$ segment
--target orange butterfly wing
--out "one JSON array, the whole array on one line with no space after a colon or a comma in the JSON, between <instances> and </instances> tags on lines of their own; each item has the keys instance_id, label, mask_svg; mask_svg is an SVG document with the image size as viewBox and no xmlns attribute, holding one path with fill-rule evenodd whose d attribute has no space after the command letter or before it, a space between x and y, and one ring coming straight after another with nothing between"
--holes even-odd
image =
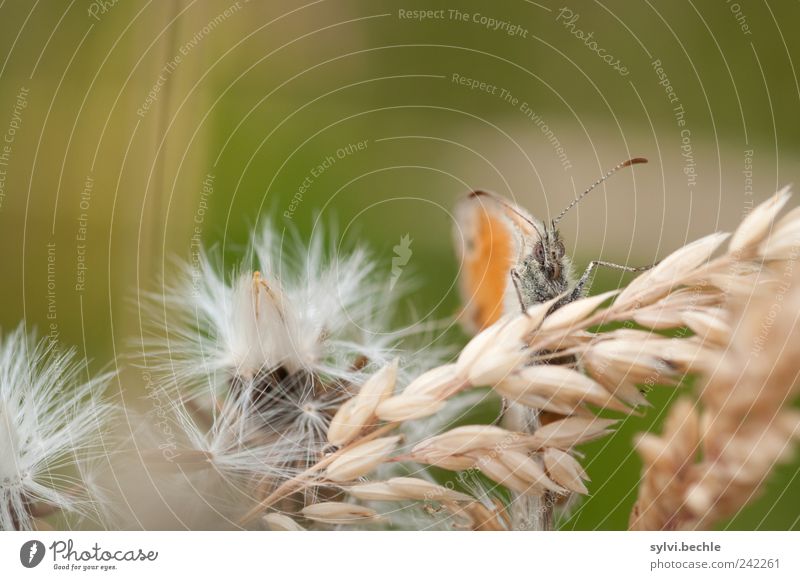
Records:
<instances>
[{"instance_id":1,"label":"orange butterfly wing","mask_svg":"<svg viewBox=\"0 0 800 580\"><path fill-rule=\"evenodd\" d=\"M455 245L460 249L461 265L460 288L464 309L461 321L469 331L476 332L496 322L504 312L507 292L511 283L509 271L519 261L520 247L520 235L524 235L514 213L506 203L484 192L475 192L459 203L456 209L457 224Z\"/></svg>"}]
</instances>

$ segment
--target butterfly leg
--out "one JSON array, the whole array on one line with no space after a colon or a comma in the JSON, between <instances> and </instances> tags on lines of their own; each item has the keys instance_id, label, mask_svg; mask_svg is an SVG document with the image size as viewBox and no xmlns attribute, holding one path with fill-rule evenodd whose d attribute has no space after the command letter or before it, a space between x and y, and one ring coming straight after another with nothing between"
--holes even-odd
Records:
<instances>
[{"instance_id":1,"label":"butterfly leg","mask_svg":"<svg viewBox=\"0 0 800 580\"><path fill-rule=\"evenodd\" d=\"M600 266L624 272L640 272L648 270L656 266L659 262L643 267L633 267L600 260L595 260L590 263L579 279L572 291L563 299L559 305L566 304L584 296L584 294L587 290L593 275L596 268Z\"/></svg>"},{"instance_id":2,"label":"butterfly leg","mask_svg":"<svg viewBox=\"0 0 800 580\"><path fill-rule=\"evenodd\" d=\"M520 306L521 311L524 313L526 310L526 306L524 302L520 286L521 282L521 277L519 273L515 268L511 268L510 272L510 276L515 289Z\"/></svg>"}]
</instances>

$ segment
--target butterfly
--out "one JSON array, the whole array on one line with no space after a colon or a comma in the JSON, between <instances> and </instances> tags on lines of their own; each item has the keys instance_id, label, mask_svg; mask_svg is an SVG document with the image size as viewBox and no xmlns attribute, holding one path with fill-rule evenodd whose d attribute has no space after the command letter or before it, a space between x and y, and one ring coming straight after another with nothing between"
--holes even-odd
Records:
<instances>
[{"instance_id":1,"label":"butterfly","mask_svg":"<svg viewBox=\"0 0 800 580\"><path fill-rule=\"evenodd\" d=\"M558 298L553 305L554 309L582 297L588 291L593 273L597 267L606 267L627 272L639 272L653 267L653 265L637 268L594 259L578 279L574 278L572 264L557 226L561 219L592 190L620 169L648 161L644 158L633 158L619 164L605 174L578 196L554 219L546 223L534 217L523 208L497 195L484 191L473 191L457 204L455 211L456 220L455 235L462 266L459 283L463 306L462 322L469 331L476 332L494 323L504 314Z\"/></svg>"}]
</instances>

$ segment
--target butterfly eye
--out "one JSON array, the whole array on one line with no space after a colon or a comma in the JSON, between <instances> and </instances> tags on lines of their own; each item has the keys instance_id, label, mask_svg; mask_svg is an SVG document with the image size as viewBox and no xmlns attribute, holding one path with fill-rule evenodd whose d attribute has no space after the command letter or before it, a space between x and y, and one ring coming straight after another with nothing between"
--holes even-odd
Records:
<instances>
[{"instance_id":1,"label":"butterfly eye","mask_svg":"<svg viewBox=\"0 0 800 580\"><path fill-rule=\"evenodd\" d=\"M544 250L543 245L540 243L535 246L534 251L534 255L536 259L540 264L544 264Z\"/></svg>"},{"instance_id":2,"label":"butterfly eye","mask_svg":"<svg viewBox=\"0 0 800 580\"><path fill-rule=\"evenodd\" d=\"M565 254L565 248L563 244L559 242L556 246L556 255L558 259L562 258Z\"/></svg>"}]
</instances>

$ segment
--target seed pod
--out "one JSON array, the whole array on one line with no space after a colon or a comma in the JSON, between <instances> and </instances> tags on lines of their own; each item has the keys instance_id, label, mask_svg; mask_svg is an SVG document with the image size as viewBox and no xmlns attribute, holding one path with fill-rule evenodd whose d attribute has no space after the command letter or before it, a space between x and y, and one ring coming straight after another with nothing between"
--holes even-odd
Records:
<instances>
[{"instance_id":1,"label":"seed pod","mask_svg":"<svg viewBox=\"0 0 800 580\"><path fill-rule=\"evenodd\" d=\"M391 453L399 442L400 436L379 438L356 446L341 453L327 468L326 475L329 480L337 482L349 481L364 475L382 463Z\"/></svg>"},{"instance_id":2,"label":"seed pod","mask_svg":"<svg viewBox=\"0 0 800 580\"><path fill-rule=\"evenodd\" d=\"M325 502L307 506L301 510L303 516L311 520L331 524L349 524L360 523L369 520L377 520L377 513L373 510L359 505L341 502Z\"/></svg>"},{"instance_id":3,"label":"seed pod","mask_svg":"<svg viewBox=\"0 0 800 580\"><path fill-rule=\"evenodd\" d=\"M263 520L270 530L275 531L305 531L305 528L289 517L283 514L277 513L270 513L263 516Z\"/></svg>"},{"instance_id":4,"label":"seed pod","mask_svg":"<svg viewBox=\"0 0 800 580\"><path fill-rule=\"evenodd\" d=\"M401 395L392 397L379 404L376 411L379 418L386 421L395 422L405 421L429 416L434 414L444 407L445 402L426 395Z\"/></svg>"},{"instance_id":5,"label":"seed pod","mask_svg":"<svg viewBox=\"0 0 800 580\"><path fill-rule=\"evenodd\" d=\"M543 456L547 472L554 481L572 491L586 495L588 491L583 482L584 479L588 479L583 469L577 460L567 453L555 448L549 448L544 451Z\"/></svg>"},{"instance_id":6,"label":"seed pod","mask_svg":"<svg viewBox=\"0 0 800 580\"><path fill-rule=\"evenodd\" d=\"M394 389L398 370L398 360L397 358L370 377L355 396L343 404L332 419L328 429L328 439L330 443L341 446L353 439L366 427L371 423L378 405L389 397Z\"/></svg>"}]
</instances>

